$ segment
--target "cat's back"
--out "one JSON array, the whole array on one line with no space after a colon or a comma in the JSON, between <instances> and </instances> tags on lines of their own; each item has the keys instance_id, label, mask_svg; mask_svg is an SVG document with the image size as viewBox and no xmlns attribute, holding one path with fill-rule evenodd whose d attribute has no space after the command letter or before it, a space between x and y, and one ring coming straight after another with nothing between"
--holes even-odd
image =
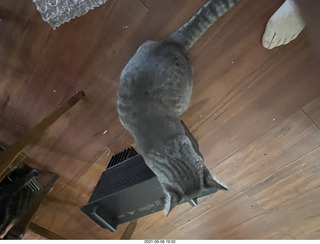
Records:
<instances>
[{"instance_id":1,"label":"cat's back","mask_svg":"<svg viewBox=\"0 0 320 244\"><path fill-rule=\"evenodd\" d=\"M118 110L121 122L125 122L129 123L140 118L137 114L148 114L148 111L153 112L156 110L160 113L173 113L179 116L185 111L189 103L192 91L192 69L191 65L186 58L183 51L174 43L158 42L148 41L139 47L137 51L122 71L118 91Z\"/></svg>"}]
</instances>

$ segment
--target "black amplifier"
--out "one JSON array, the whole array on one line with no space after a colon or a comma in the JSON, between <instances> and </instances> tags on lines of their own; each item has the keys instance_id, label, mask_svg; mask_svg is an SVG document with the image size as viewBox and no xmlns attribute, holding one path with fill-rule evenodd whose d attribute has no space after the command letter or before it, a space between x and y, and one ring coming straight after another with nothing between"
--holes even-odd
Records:
<instances>
[{"instance_id":1,"label":"black amplifier","mask_svg":"<svg viewBox=\"0 0 320 244\"><path fill-rule=\"evenodd\" d=\"M84 213L102 227L108 229L114 233L118 225L130 221L137 219L164 209L165 201L165 195L156 176L145 163L144 159L132 147L126 150L113 156L110 161L106 169L102 174L87 204L81 208ZM191 140L195 148L199 147L197 142L182 121L187 135ZM214 188L202 193L200 197L214 193L218 190ZM198 204L193 200L188 201L193 207Z\"/></svg>"}]
</instances>

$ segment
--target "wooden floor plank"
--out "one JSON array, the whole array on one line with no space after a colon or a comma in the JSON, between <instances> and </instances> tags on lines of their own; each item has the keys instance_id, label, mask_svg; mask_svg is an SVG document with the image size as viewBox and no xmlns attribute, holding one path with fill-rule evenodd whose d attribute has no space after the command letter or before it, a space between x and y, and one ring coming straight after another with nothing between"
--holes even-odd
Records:
<instances>
[{"instance_id":1,"label":"wooden floor plank","mask_svg":"<svg viewBox=\"0 0 320 244\"><path fill-rule=\"evenodd\" d=\"M45 58L53 60L51 64L43 64L43 67L39 68L38 76L45 76L44 72L57 60L62 56L72 57L70 70L65 70L65 65L61 63L57 68L54 68L54 72L64 74L63 80L55 80L50 78L45 84L47 88L56 90L56 93L65 93L59 90L59 86L64 83L62 89L67 89L66 83L70 84L69 89L65 92L69 93L74 91L74 89L81 89L85 91L87 97L81 108L64 128L64 133L56 140L60 142L55 144L51 151L57 151L64 155L68 155L69 159L75 158L92 163L102 152L107 145L109 148L124 130L118 120L118 116L116 110L116 99L117 79L113 80L107 78L116 72L119 77L121 67L115 69L112 63L118 63L112 61L124 44L126 40L128 30L122 28L124 24L130 22L130 27L133 31L135 22L131 21L133 13L136 22L140 20L147 11L139 1L119 2L113 1L110 6L106 5L103 9L99 9L95 18L88 17L90 21L86 25L89 30L94 33L89 34L87 38L82 38L83 34L77 29L71 31L72 26L68 26L60 30L48 45L48 50ZM113 31L113 37L107 33L114 27L114 23L108 19L115 19L121 17L121 22L117 23L117 33ZM125 14L123 7L133 10L131 14ZM77 38L81 39L81 43L75 46L73 44ZM91 30L91 24L98 24L97 29ZM97 16L106 17L102 22ZM70 50L69 54L64 52L66 47ZM70 145L66 151L63 145ZM90 39L91 34L95 37L94 41ZM75 23L78 28L82 27L79 24ZM103 134L107 129L109 134ZM62 58L66 63L67 58ZM65 38L67 42L60 40ZM36 78L33 83L37 83ZM123 41L119 43L118 39ZM82 128L80 132L78 128Z\"/></svg>"},{"instance_id":2,"label":"wooden floor plank","mask_svg":"<svg viewBox=\"0 0 320 244\"><path fill-rule=\"evenodd\" d=\"M320 146L312 151L301 157L289 165L274 173L248 188L244 191L247 195L265 208L268 209L276 208L306 192L320 186L320 180L319 176L320 170L320 164L318 163L320 158ZM320 218L319 223L320 225Z\"/></svg>"},{"instance_id":3,"label":"wooden floor plank","mask_svg":"<svg viewBox=\"0 0 320 244\"><path fill-rule=\"evenodd\" d=\"M212 209L166 235L164 238L173 239L233 239L250 239L259 238L268 239L315 238L319 238L320 212L316 211L319 215L311 216L318 200L314 190L319 188L320 184L319 174L320 168L318 163L320 156L320 146L314 150L302 157L296 160L291 164L272 174L251 187L244 190L248 199L245 208L233 196ZM242 237L239 231L237 225L242 226L243 222L253 223L262 225L266 224L269 228L267 232L262 228L255 228L255 234L247 236L245 233ZM300 207L299 211L304 212L297 215L295 207L295 201L305 201L305 208ZM247 212L250 204L252 208L258 208L257 215L253 217ZM292 218L295 231L291 230L286 232L292 226L283 220ZM307 226L300 226L300 218L307 222ZM276 227L274 230L269 223L270 218ZM248 221L241 221L242 214L246 216ZM227 231L230 229L235 229L238 231ZM205 225L210 226L210 228L205 228ZM264 222L261 218L266 218ZM224 216L220 219L219 215ZM309 191L313 194L307 194ZM280 223L276 221L279 218ZM215 223L212 227L211 223ZM309 196L302 196L306 194Z\"/></svg>"},{"instance_id":4,"label":"wooden floor plank","mask_svg":"<svg viewBox=\"0 0 320 244\"><path fill-rule=\"evenodd\" d=\"M145 7L149 9L151 4L152 4L152 1L154 0L139 0L144 6L145 4Z\"/></svg>"},{"instance_id":5,"label":"wooden floor plank","mask_svg":"<svg viewBox=\"0 0 320 244\"><path fill-rule=\"evenodd\" d=\"M191 61L194 67L194 88L190 106L183 116L183 120L190 126L192 131L197 128L227 103L248 87L248 86L273 65L278 62L281 56L287 55L298 52L296 49L297 42L283 48L271 51L264 49L261 44L261 37L266 23L275 8L281 1L273 1L273 5L268 1L263 0L261 1L240 1L231 11L221 22L217 22L199 42L199 46L194 47L195 50L190 50Z\"/></svg>"},{"instance_id":6,"label":"wooden floor plank","mask_svg":"<svg viewBox=\"0 0 320 244\"><path fill-rule=\"evenodd\" d=\"M312 150L320 145L320 131L309 119L303 112L299 111L290 116L266 133L223 162L223 163L215 167L212 171L217 173L226 183L230 188L234 186L239 189L243 189L251 185L261 179L287 165L296 159Z\"/></svg>"},{"instance_id":7,"label":"wooden floor plank","mask_svg":"<svg viewBox=\"0 0 320 244\"><path fill-rule=\"evenodd\" d=\"M48 239L40 235L28 230L23 237L23 240L48 240Z\"/></svg>"},{"instance_id":8,"label":"wooden floor plank","mask_svg":"<svg viewBox=\"0 0 320 244\"><path fill-rule=\"evenodd\" d=\"M234 99L213 116L202 126L194 132L195 138L199 140L200 150L206 155L216 155L207 161L208 167L213 167L248 143L256 138L272 127L277 123L316 97L320 94L320 86L318 80L318 76L317 63L313 57L311 49L305 48L306 43L299 42L300 47L296 46L295 53L282 56L268 71L264 73L252 84ZM301 70L301 65L307 65Z\"/></svg>"},{"instance_id":9,"label":"wooden floor plank","mask_svg":"<svg viewBox=\"0 0 320 244\"><path fill-rule=\"evenodd\" d=\"M186 224L178 228L167 234L161 238L168 239L215 239L215 236L220 232L228 229L238 225L245 221L263 213L264 209L244 194L239 193L213 208L209 211L203 214L198 216L194 219L190 221Z\"/></svg>"},{"instance_id":10,"label":"wooden floor plank","mask_svg":"<svg viewBox=\"0 0 320 244\"><path fill-rule=\"evenodd\" d=\"M138 239L155 238L164 238L167 232L171 231L202 214L211 212L213 207L249 187L260 180L285 166L293 161L297 158L320 145L320 131L300 109L266 133L220 164L212 169L212 173L214 174L228 186L228 191L221 191L217 193L199 200L199 206L192 208L186 203L177 207L166 218L159 213L153 216L148 216L140 220L133 237ZM207 160L214 156L214 154L207 154Z\"/></svg>"},{"instance_id":11,"label":"wooden floor plank","mask_svg":"<svg viewBox=\"0 0 320 244\"><path fill-rule=\"evenodd\" d=\"M310 191L303 193L297 197L285 203L278 207L264 213L259 216L228 230L220 234L215 238L222 239L301 239L320 239L319 223L320 209L319 210L320 192L320 186Z\"/></svg>"},{"instance_id":12,"label":"wooden floor plank","mask_svg":"<svg viewBox=\"0 0 320 244\"><path fill-rule=\"evenodd\" d=\"M320 128L320 96L309 103L302 107L302 110L313 120L316 125Z\"/></svg>"},{"instance_id":13,"label":"wooden floor plank","mask_svg":"<svg viewBox=\"0 0 320 244\"><path fill-rule=\"evenodd\" d=\"M50 35L50 30L41 19L40 14L36 10L33 3L25 1L15 1L5 0L0 2L0 34L1 32L0 41L0 102L1 106L0 121L1 140L9 144L13 142L17 138L11 133L12 125L18 121L14 117L14 109L25 92L27 86L34 71L39 58L42 54L43 50L47 44L47 41ZM20 127L19 130L24 129Z\"/></svg>"}]
</instances>

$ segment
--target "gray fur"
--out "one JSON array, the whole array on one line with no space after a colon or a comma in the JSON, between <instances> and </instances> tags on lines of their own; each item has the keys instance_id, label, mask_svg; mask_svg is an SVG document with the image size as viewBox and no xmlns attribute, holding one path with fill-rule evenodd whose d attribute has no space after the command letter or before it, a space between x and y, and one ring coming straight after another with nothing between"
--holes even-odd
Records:
<instances>
[{"instance_id":1,"label":"gray fur","mask_svg":"<svg viewBox=\"0 0 320 244\"><path fill-rule=\"evenodd\" d=\"M185 51L186 50L190 49L193 45L206 31L213 23L229 9L239 0L211 0L206 3L188 22L177 31L172 34L169 38L170 38L184 47Z\"/></svg>"},{"instance_id":2,"label":"gray fur","mask_svg":"<svg viewBox=\"0 0 320 244\"><path fill-rule=\"evenodd\" d=\"M192 67L186 57L186 52L216 20L220 16L230 8L238 0L211 0L199 10L191 20L163 41L148 41L142 44L123 70L121 74L117 100L119 117L123 126L134 138L139 151L152 171L156 174L167 196L165 211L166 215L178 203L184 200L196 198L204 189L214 187L221 189L227 188L214 179L205 165L203 157L199 151L194 148L190 140L186 135L179 118L188 107L192 93L193 79Z\"/></svg>"}]
</instances>

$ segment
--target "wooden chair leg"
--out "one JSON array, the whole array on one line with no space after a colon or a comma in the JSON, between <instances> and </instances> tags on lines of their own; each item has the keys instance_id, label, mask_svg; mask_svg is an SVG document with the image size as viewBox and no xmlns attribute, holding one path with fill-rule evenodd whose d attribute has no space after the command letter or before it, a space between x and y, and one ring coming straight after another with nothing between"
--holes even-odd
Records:
<instances>
[{"instance_id":1,"label":"wooden chair leg","mask_svg":"<svg viewBox=\"0 0 320 244\"><path fill-rule=\"evenodd\" d=\"M0 181L2 181L11 170L16 167L16 163L21 162L21 152L26 146L34 141L40 137L44 131L46 129L58 119L62 115L72 107L82 98L85 96L84 92L79 91L71 98L37 125L20 138L12 145L5 148L5 150L0 150Z\"/></svg>"},{"instance_id":2,"label":"wooden chair leg","mask_svg":"<svg viewBox=\"0 0 320 244\"><path fill-rule=\"evenodd\" d=\"M133 234L135 229L137 225L137 220L130 222L127 227L123 234L122 235L120 239L123 240L130 240L132 235Z\"/></svg>"}]
</instances>

